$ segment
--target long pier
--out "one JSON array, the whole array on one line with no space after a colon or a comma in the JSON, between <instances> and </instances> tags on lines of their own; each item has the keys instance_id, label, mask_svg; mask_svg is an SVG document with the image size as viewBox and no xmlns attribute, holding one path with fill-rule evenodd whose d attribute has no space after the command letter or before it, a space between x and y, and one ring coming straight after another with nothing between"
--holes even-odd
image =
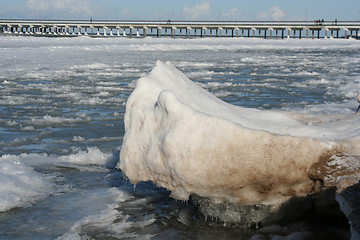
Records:
<instances>
[{"instance_id":1,"label":"long pier","mask_svg":"<svg viewBox=\"0 0 360 240\"><path fill-rule=\"evenodd\" d=\"M136 21L114 20L47 20L25 19L0 19L0 34L25 35L48 36L77 36L106 37L147 37L149 36L156 37L189 38L206 37L237 37L260 38L276 39L293 38L304 38L308 39L323 38L343 38L348 39L353 38L360 39L360 21L291 21L170 21Z\"/></svg>"}]
</instances>

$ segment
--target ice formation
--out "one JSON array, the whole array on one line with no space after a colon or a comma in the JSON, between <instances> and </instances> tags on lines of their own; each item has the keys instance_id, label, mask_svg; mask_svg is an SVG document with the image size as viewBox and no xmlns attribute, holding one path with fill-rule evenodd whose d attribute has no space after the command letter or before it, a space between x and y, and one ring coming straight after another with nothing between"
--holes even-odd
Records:
<instances>
[{"instance_id":1,"label":"ice formation","mask_svg":"<svg viewBox=\"0 0 360 240\"><path fill-rule=\"evenodd\" d=\"M34 171L34 169L19 161L13 156L5 155L0 157L0 180L1 184L0 189L0 213L7 211L13 208L30 206L34 202L39 199L43 198L49 195L52 191L53 186L50 182L48 178L44 175Z\"/></svg>"},{"instance_id":2,"label":"ice formation","mask_svg":"<svg viewBox=\"0 0 360 240\"><path fill-rule=\"evenodd\" d=\"M134 184L140 181L150 181L171 191L173 198L186 200L193 194L207 199L213 203L227 202L242 205L277 205L295 196L304 196L317 191L322 187L317 180L324 177L320 172L319 164L327 161L329 157L337 153L359 154L359 141L358 116L354 114L336 118L329 116L321 120L315 116L302 116L298 114L244 108L227 104L194 83L168 62L164 63L159 61L149 75L139 79L135 89L129 97L126 105L125 124L125 134L118 166Z\"/></svg>"},{"instance_id":3,"label":"ice formation","mask_svg":"<svg viewBox=\"0 0 360 240\"><path fill-rule=\"evenodd\" d=\"M90 147L85 151L80 151L76 153L68 155L56 156L49 155L44 153L40 154L36 153L16 155L6 155L0 156L0 213L14 208L31 206L31 204L54 193L55 188L52 175L47 175L35 170L45 168L50 169L51 167L70 168L78 169L80 171L100 171L104 172L108 171L105 167L110 165L112 168L117 160L113 154L104 153L96 147Z\"/></svg>"}]
</instances>

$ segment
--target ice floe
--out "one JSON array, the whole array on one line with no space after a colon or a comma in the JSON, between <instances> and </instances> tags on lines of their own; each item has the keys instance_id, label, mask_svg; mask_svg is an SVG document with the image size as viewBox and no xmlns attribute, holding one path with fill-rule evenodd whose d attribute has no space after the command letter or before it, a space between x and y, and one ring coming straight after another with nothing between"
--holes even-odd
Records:
<instances>
[{"instance_id":1,"label":"ice floe","mask_svg":"<svg viewBox=\"0 0 360 240\"><path fill-rule=\"evenodd\" d=\"M187 201L190 195L199 196L206 199L208 205L226 203L247 206L260 204L264 206L277 206L294 197L301 197L320 191L324 186L318 186L325 176L315 172L319 167L325 165L334 154L359 154L360 138L360 130L358 126L358 114L329 115L309 115L291 112L269 111L245 108L231 105L220 100L190 80L170 63L158 62L149 75L139 79L135 89L129 97L126 105L125 122L125 133L118 166L134 184L140 181L150 181L171 191L174 198ZM263 220L257 216L253 219ZM273 208L265 211L273 212Z\"/></svg>"}]
</instances>

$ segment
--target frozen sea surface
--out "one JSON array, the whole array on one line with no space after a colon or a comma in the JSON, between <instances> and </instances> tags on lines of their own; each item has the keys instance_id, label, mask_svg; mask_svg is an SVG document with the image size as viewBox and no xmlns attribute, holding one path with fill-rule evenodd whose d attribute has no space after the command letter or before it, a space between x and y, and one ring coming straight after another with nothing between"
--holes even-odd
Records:
<instances>
[{"instance_id":1,"label":"frozen sea surface","mask_svg":"<svg viewBox=\"0 0 360 240\"><path fill-rule=\"evenodd\" d=\"M303 113L325 113L338 114L354 112L358 105L355 97L360 91L360 40L304 40L224 39L162 39L90 38L86 37L70 38L50 38L1 35L0 43L0 239L80 239L88 237L95 239L170 239L188 238L192 239L275 239L339 239L348 237L348 227L338 219L324 222L312 218L265 227L259 230L226 225L211 219L204 219L191 204L172 200L168 192L149 183L141 183L135 188L115 169L124 133L123 119L127 97L134 88L136 79L150 72L157 60L169 61L191 79L226 102L241 106L262 109L280 109Z\"/></svg>"}]
</instances>

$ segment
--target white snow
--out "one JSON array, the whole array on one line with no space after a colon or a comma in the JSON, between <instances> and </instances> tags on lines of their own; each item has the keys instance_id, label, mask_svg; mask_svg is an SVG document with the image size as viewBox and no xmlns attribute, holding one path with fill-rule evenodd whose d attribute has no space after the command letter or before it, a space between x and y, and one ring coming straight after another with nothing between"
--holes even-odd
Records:
<instances>
[{"instance_id":1,"label":"white snow","mask_svg":"<svg viewBox=\"0 0 360 240\"><path fill-rule=\"evenodd\" d=\"M133 183L150 180L160 186L172 191L174 198L185 200L193 193L218 201L227 200L233 202L249 204L260 203L271 204L283 201L293 195L305 195L311 191L313 182L309 178L308 171L314 163L339 151L359 154L359 139L358 116L354 114L321 116L271 111L264 111L233 106L220 100L191 81L171 64L158 61L149 75L139 79L135 89L129 97L126 105L125 124L125 134L118 165Z\"/></svg>"},{"instance_id":2,"label":"white snow","mask_svg":"<svg viewBox=\"0 0 360 240\"><path fill-rule=\"evenodd\" d=\"M29 154L20 154L19 156L11 155L4 155L0 157L0 212L8 210L17 207L26 207L38 200L49 195L54 192L54 185L52 182L52 177L41 173L34 170L34 168L45 166L49 169L49 166L76 168L81 171L106 171L105 166L110 163L114 164L116 158L111 154L104 153L94 146L84 151L80 151L74 154L61 156L53 156L46 154L39 154L35 153Z\"/></svg>"},{"instance_id":3,"label":"white snow","mask_svg":"<svg viewBox=\"0 0 360 240\"><path fill-rule=\"evenodd\" d=\"M22 162L16 157L6 155L1 157L0 158L0 212L6 211L13 208L18 207L26 207L30 205L35 201L41 198L48 196L52 191L52 184L46 176L41 174L37 172L32 168Z\"/></svg>"},{"instance_id":4,"label":"white snow","mask_svg":"<svg viewBox=\"0 0 360 240\"><path fill-rule=\"evenodd\" d=\"M86 121L89 121L90 119L89 117L83 118L79 117L75 118L57 117L49 116L50 115L46 115L41 118L29 118L31 119L26 122L37 125L55 125L67 123L74 123Z\"/></svg>"},{"instance_id":5,"label":"white snow","mask_svg":"<svg viewBox=\"0 0 360 240\"><path fill-rule=\"evenodd\" d=\"M40 167L44 166L51 167L51 166L58 167L64 167L75 168L81 171L107 171L105 167L112 164L116 161L116 157L111 153L105 153L96 147L89 147L84 151L79 151L73 154L67 155L57 156L49 155L45 153L41 154L31 153L33 154L20 154L19 156L15 156L9 155L15 159L19 159L18 161L24 162L29 165L35 167Z\"/></svg>"}]
</instances>

